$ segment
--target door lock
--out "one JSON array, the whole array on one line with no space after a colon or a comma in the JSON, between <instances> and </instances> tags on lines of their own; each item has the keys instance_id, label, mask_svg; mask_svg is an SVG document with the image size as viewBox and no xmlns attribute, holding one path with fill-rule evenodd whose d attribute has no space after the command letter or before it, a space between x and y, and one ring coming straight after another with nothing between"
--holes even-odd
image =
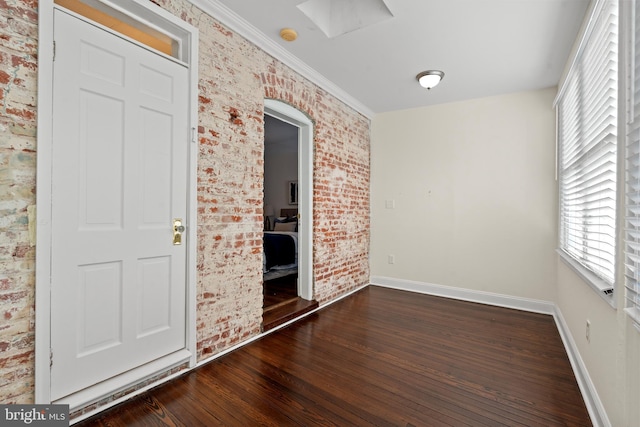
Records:
<instances>
[{"instance_id":1,"label":"door lock","mask_svg":"<svg viewBox=\"0 0 640 427\"><path fill-rule=\"evenodd\" d=\"M181 245L182 241L182 234L185 230L185 227L186 226L182 225L182 219L178 218L173 220L173 245Z\"/></svg>"}]
</instances>

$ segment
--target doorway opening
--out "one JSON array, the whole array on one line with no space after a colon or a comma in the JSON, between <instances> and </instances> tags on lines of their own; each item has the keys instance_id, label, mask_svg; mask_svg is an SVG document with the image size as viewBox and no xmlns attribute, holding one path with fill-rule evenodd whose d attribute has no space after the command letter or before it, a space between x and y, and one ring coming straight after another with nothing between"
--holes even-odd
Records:
<instances>
[{"instance_id":1,"label":"doorway opening","mask_svg":"<svg viewBox=\"0 0 640 427\"><path fill-rule=\"evenodd\" d=\"M317 307L318 303L313 300L312 264L312 155L312 123L306 116L286 104L268 99L265 103L264 172L264 208L263 319L263 331L268 330Z\"/></svg>"}]
</instances>

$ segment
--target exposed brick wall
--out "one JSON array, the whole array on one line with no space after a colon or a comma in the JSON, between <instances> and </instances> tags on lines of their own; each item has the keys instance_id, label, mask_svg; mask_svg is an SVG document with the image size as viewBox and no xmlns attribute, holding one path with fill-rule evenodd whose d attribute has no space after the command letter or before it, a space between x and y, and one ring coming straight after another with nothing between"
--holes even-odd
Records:
<instances>
[{"instance_id":1,"label":"exposed brick wall","mask_svg":"<svg viewBox=\"0 0 640 427\"><path fill-rule=\"evenodd\" d=\"M288 102L309 116L315 124L314 153L314 253L315 297L323 304L369 281L369 120L300 76L184 0L168 0L155 2L200 30L199 86L199 149L197 193L198 224L197 233L197 358L203 360L259 333L262 319L262 282L263 112L265 97ZM0 1L0 94L0 213L0 306L2 310L0 345L0 402L31 402L33 398L34 249L30 244L26 208L35 204L35 120L36 76L35 61L37 28L36 3L17 3L7 6Z\"/></svg>"},{"instance_id":2,"label":"exposed brick wall","mask_svg":"<svg viewBox=\"0 0 640 427\"><path fill-rule=\"evenodd\" d=\"M261 318L261 251L263 175L263 114L264 98L282 100L308 115L315 124L314 153L314 274L316 278L314 293L317 300L324 303L368 282L369 218L369 121L248 42L192 7L184 8L181 1L159 3L200 29L200 149L198 194L199 200L198 357L202 359L259 332Z\"/></svg>"},{"instance_id":3,"label":"exposed brick wall","mask_svg":"<svg viewBox=\"0 0 640 427\"><path fill-rule=\"evenodd\" d=\"M37 25L37 6L35 2L15 0L0 0L0 402L26 403L33 401L34 373L34 339L35 247L31 244L29 236L29 209L35 206L36 131Z\"/></svg>"},{"instance_id":4,"label":"exposed brick wall","mask_svg":"<svg viewBox=\"0 0 640 427\"><path fill-rule=\"evenodd\" d=\"M369 278L368 252L369 248L369 122L322 90L302 80L294 73L274 60L262 75L266 97L283 100L309 115L314 123L313 201L314 205L313 236L313 248L314 298L323 304L368 282Z\"/></svg>"},{"instance_id":5,"label":"exposed brick wall","mask_svg":"<svg viewBox=\"0 0 640 427\"><path fill-rule=\"evenodd\" d=\"M356 118L345 115L342 121L338 122L333 119L339 111L330 111L330 121L319 123L316 141L316 159L314 171L314 256L315 290L316 299L321 303L331 300L369 281L369 181L369 128Z\"/></svg>"}]
</instances>

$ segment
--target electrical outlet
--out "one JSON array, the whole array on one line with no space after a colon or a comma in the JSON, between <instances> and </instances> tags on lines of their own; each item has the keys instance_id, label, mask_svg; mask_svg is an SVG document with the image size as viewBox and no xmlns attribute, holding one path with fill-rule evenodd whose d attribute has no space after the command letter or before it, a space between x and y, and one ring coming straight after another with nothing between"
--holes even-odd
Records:
<instances>
[{"instance_id":1,"label":"electrical outlet","mask_svg":"<svg viewBox=\"0 0 640 427\"><path fill-rule=\"evenodd\" d=\"M388 264L395 264L395 256L393 255L388 255Z\"/></svg>"},{"instance_id":2,"label":"electrical outlet","mask_svg":"<svg viewBox=\"0 0 640 427\"><path fill-rule=\"evenodd\" d=\"M586 320L586 325L585 334L587 342L590 342L590 321L588 320Z\"/></svg>"}]
</instances>

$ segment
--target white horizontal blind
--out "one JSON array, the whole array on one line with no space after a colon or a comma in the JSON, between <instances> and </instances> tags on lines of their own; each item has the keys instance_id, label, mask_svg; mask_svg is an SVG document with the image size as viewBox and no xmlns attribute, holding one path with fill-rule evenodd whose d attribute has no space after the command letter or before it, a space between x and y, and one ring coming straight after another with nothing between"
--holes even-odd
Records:
<instances>
[{"instance_id":1,"label":"white horizontal blind","mask_svg":"<svg viewBox=\"0 0 640 427\"><path fill-rule=\"evenodd\" d=\"M560 222L560 246L566 253L609 285L613 286L615 271L616 201L617 105L618 10L616 0L603 0L596 4L593 17L594 22L568 75L558 102Z\"/></svg>"},{"instance_id":2,"label":"white horizontal blind","mask_svg":"<svg viewBox=\"0 0 640 427\"><path fill-rule=\"evenodd\" d=\"M640 320L640 286L639 282L640 256L640 92L640 31L640 2L635 1L633 7L632 29L628 34L630 41L629 45L630 49L627 81L629 105L627 113L626 179L625 220L625 282L627 301L627 310L636 320Z\"/></svg>"}]
</instances>

